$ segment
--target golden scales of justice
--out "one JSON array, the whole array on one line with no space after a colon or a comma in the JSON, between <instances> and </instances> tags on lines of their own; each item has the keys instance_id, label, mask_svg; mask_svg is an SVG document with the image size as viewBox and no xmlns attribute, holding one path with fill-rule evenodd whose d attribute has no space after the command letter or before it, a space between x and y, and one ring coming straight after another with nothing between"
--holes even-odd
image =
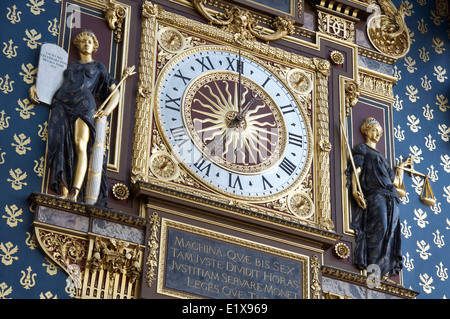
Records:
<instances>
[{"instance_id":1,"label":"golden scales of justice","mask_svg":"<svg viewBox=\"0 0 450 319\"><path fill-rule=\"evenodd\" d=\"M433 194L430 183L429 178L429 176L414 170L414 158L415 157L411 156L411 163L410 168L402 167L398 167L397 165L397 169L402 169L407 172L409 172L412 177L413 173L415 175L420 176L424 178L424 181L421 194L420 195L420 199L424 204L428 206L432 206L436 204L436 199ZM401 198L405 196L406 194L405 188L403 180L402 180L399 188L397 188L398 193Z\"/></svg>"}]
</instances>

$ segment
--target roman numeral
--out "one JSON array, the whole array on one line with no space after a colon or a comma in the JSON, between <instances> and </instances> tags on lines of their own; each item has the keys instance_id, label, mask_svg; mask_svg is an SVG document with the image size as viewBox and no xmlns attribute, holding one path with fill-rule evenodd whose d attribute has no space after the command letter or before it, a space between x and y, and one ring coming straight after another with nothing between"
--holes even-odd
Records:
<instances>
[{"instance_id":1,"label":"roman numeral","mask_svg":"<svg viewBox=\"0 0 450 319\"><path fill-rule=\"evenodd\" d=\"M241 191L243 189L242 186L240 179L239 175L238 177L237 175L233 182L233 174L229 173L229 187L236 188L237 185Z\"/></svg>"},{"instance_id":2,"label":"roman numeral","mask_svg":"<svg viewBox=\"0 0 450 319\"><path fill-rule=\"evenodd\" d=\"M228 65L226 69L226 70L230 70L235 72L239 72L239 61L238 59L234 59L227 57ZM242 60L240 64L241 69L240 71L242 75L244 72L244 65L245 65L243 61Z\"/></svg>"},{"instance_id":3,"label":"roman numeral","mask_svg":"<svg viewBox=\"0 0 450 319\"><path fill-rule=\"evenodd\" d=\"M281 162L279 166L283 171L289 175L293 175L292 174L295 170L296 167L291 161L286 158L284 158L282 162Z\"/></svg>"},{"instance_id":4,"label":"roman numeral","mask_svg":"<svg viewBox=\"0 0 450 319\"><path fill-rule=\"evenodd\" d=\"M205 159L201 158L198 162L193 165L200 171L203 172L205 169L206 171L206 176L210 177L209 176L210 169L211 167L211 163L205 165Z\"/></svg>"},{"instance_id":5,"label":"roman numeral","mask_svg":"<svg viewBox=\"0 0 450 319\"><path fill-rule=\"evenodd\" d=\"M175 73L174 76L177 77L181 78L183 81L185 85L192 79L183 75L182 74L180 70L178 70L178 73Z\"/></svg>"},{"instance_id":6,"label":"roman numeral","mask_svg":"<svg viewBox=\"0 0 450 319\"><path fill-rule=\"evenodd\" d=\"M202 57L201 60L198 58L196 60L202 67L202 72L203 72L206 70L204 69L209 70L214 69L214 67L209 57ZM205 60L206 59L207 64L209 65L206 65Z\"/></svg>"},{"instance_id":7,"label":"roman numeral","mask_svg":"<svg viewBox=\"0 0 450 319\"><path fill-rule=\"evenodd\" d=\"M189 139L182 126L174 128L170 128L170 130L178 147L180 147L189 140Z\"/></svg>"},{"instance_id":8,"label":"roman numeral","mask_svg":"<svg viewBox=\"0 0 450 319\"><path fill-rule=\"evenodd\" d=\"M288 104L290 105L280 106L281 111L282 109L283 114L285 114L289 113L294 112L294 110L292 104Z\"/></svg>"},{"instance_id":9,"label":"roman numeral","mask_svg":"<svg viewBox=\"0 0 450 319\"><path fill-rule=\"evenodd\" d=\"M260 86L264 87L265 87L265 86L268 82L270 79L270 77L267 77L267 78L263 84Z\"/></svg>"},{"instance_id":10,"label":"roman numeral","mask_svg":"<svg viewBox=\"0 0 450 319\"><path fill-rule=\"evenodd\" d=\"M272 188L273 187L266 178L262 175L262 178L264 190L266 190L266 185L270 188Z\"/></svg>"},{"instance_id":11,"label":"roman numeral","mask_svg":"<svg viewBox=\"0 0 450 319\"><path fill-rule=\"evenodd\" d=\"M166 99L165 103L166 103L165 107L176 111L180 111L180 104L181 98L173 98L166 94ZM175 105L168 105L169 103L173 103Z\"/></svg>"},{"instance_id":12,"label":"roman numeral","mask_svg":"<svg viewBox=\"0 0 450 319\"><path fill-rule=\"evenodd\" d=\"M301 148L302 148L303 142L303 136L299 135L289 132L289 144L295 145L300 147Z\"/></svg>"}]
</instances>

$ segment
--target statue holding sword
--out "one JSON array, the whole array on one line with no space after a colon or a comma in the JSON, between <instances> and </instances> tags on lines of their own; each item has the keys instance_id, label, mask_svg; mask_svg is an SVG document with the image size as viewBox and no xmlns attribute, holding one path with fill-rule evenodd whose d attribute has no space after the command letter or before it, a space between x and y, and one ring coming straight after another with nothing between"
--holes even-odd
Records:
<instances>
[{"instance_id":1,"label":"statue holding sword","mask_svg":"<svg viewBox=\"0 0 450 319\"><path fill-rule=\"evenodd\" d=\"M401 237L399 215L399 194L397 190L403 178L403 168L412 163L410 158L399 165L395 173L386 159L377 149L376 145L383 133L380 123L374 117L369 117L362 124L360 129L365 138L365 142L350 148L342 123L341 126L349 154L350 164L345 172L347 179L347 185L356 204L352 214L351 227L355 232L355 246L353 254L353 263L360 269L366 269L372 265L378 265L380 277L387 277L397 275L402 268Z\"/></svg>"},{"instance_id":2,"label":"statue holding sword","mask_svg":"<svg viewBox=\"0 0 450 319\"><path fill-rule=\"evenodd\" d=\"M63 74L63 81L60 87L53 96L50 106L51 110L48 129L47 154L47 165L50 171L49 187L63 198L75 201L85 202L88 180L87 175L89 163L94 156L93 149L98 142L98 136L106 133L99 131L96 118L106 121L106 117L117 107L120 98L119 87L127 77L133 74L134 67L127 69L122 80L118 83L108 72L106 68L101 62L93 60L92 55L97 51L99 44L95 34L91 31L85 30L76 35L73 42L79 53L80 59L69 63ZM106 180L106 159L102 152L102 170L96 174L101 179L100 188L97 192L96 201L91 203L100 206L106 206L108 196ZM30 89L30 99L35 103L39 103L39 93L33 85ZM105 102L97 111L96 98Z\"/></svg>"}]
</instances>

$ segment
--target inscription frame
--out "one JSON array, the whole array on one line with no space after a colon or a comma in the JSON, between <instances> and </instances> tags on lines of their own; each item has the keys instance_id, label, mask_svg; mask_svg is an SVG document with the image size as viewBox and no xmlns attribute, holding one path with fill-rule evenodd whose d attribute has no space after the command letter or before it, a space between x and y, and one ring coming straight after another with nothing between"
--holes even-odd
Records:
<instances>
[{"instance_id":1,"label":"inscription frame","mask_svg":"<svg viewBox=\"0 0 450 319\"><path fill-rule=\"evenodd\" d=\"M156 293L159 294L182 299L201 299L210 297L196 294L186 291L178 290L166 286L166 269L169 251L168 246L169 234L169 230L172 229L211 240L227 244L231 247L235 246L255 252L282 258L291 262L300 263L301 273L300 272L301 281L300 286L298 291L301 291L301 299L310 299L310 293L309 285L310 277L310 257L306 255L251 241L204 228L165 218L161 218L160 248L159 255Z\"/></svg>"}]
</instances>

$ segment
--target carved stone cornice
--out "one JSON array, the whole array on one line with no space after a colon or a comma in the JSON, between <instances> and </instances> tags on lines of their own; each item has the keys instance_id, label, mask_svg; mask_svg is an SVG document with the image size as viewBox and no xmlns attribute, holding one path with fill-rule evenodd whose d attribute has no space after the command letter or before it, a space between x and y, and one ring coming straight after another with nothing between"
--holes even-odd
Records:
<instances>
[{"instance_id":1,"label":"carved stone cornice","mask_svg":"<svg viewBox=\"0 0 450 319\"><path fill-rule=\"evenodd\" d=\"M183 207L191 207L197 209L205 209L218 215L223 214L229 219L233 216L237 219L245 219L247 223L254 221L260 226L263 224L271 225L276 227L281 226L288 232L288 229L300 237L305 237L318 243L322 241L322 245L327 247L334 244L341 236L334 232L327 229L323 229L316 227L319 225L309 225L301 222L288 216L274 212L270 214L253 206L247 205L244 203L238 202L226 203L222 197L218 196L214 200L211 198L206 198L195 192L188 193L175 190L151 183L139 181L135 185L134 193L137 197L144 196L152 200L157 198L164 201L170 198L173 203L179 202Z\"/></svg>"}]
</instances>

